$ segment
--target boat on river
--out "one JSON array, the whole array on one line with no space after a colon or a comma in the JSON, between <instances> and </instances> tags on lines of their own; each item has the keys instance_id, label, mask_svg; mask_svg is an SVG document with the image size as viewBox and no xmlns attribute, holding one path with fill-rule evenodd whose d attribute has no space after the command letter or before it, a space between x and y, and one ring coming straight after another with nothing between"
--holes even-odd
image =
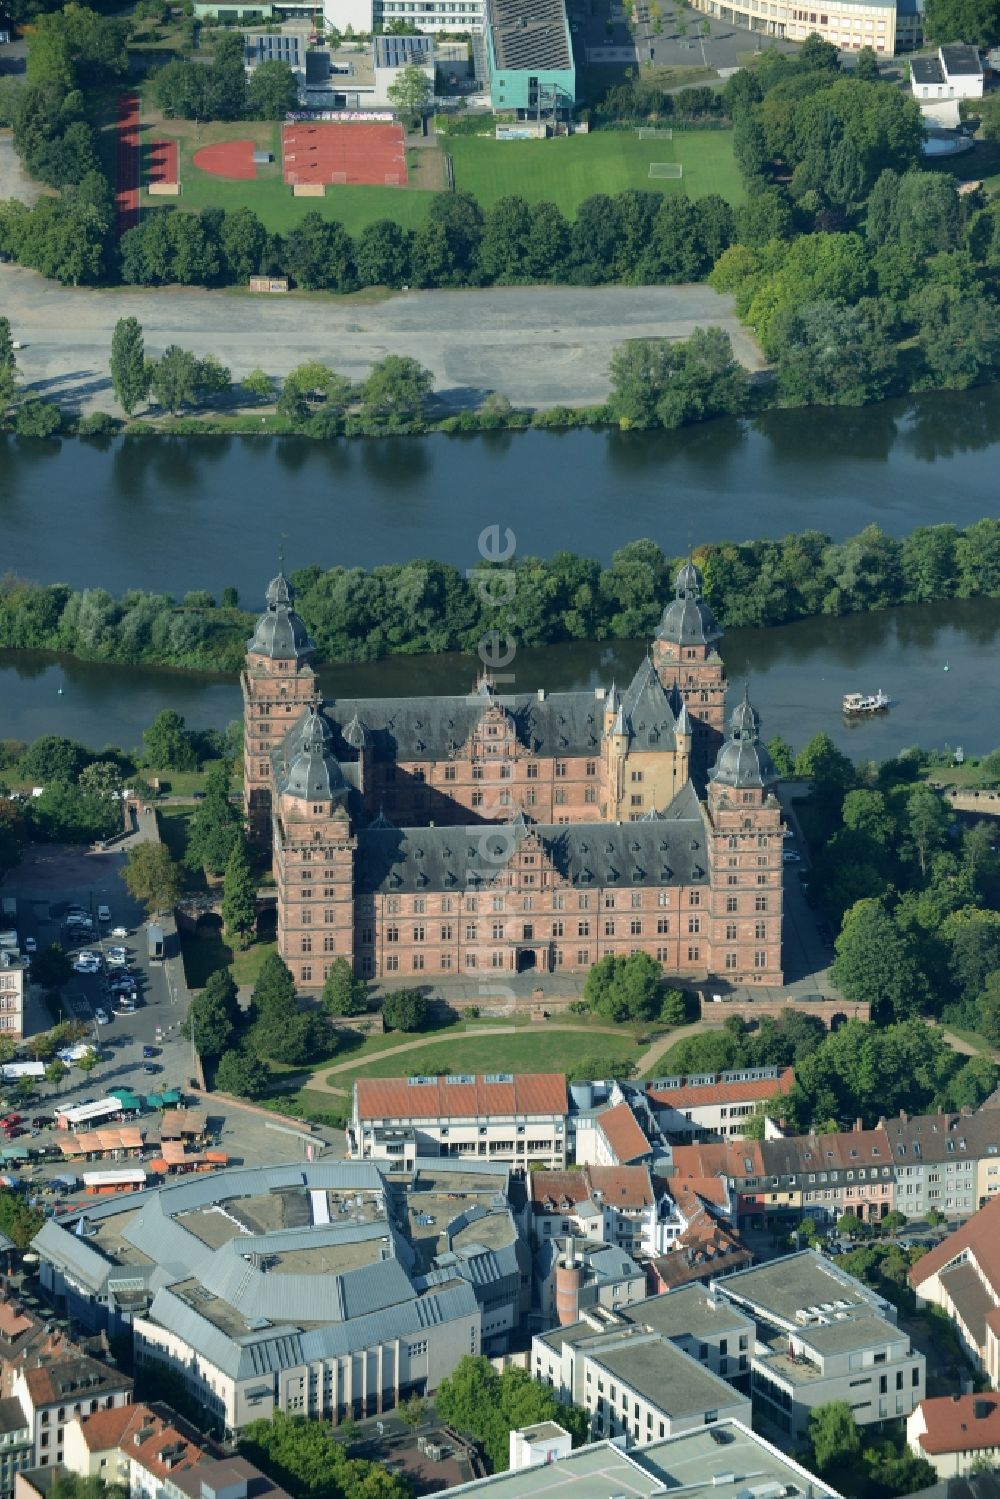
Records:
<instances>
[{"instance_id":1,"label":"boat on river","mask_svg":"<svg viewBox=\"0 0 1000 1499\"><path fill-rule=\"evenodd\" d=\"M844 696L842 702L842 711L847 717L864 716L887 711L891 705L891 698L880 689L875 694L849 693Z\"/></svg>"}]
</instances>

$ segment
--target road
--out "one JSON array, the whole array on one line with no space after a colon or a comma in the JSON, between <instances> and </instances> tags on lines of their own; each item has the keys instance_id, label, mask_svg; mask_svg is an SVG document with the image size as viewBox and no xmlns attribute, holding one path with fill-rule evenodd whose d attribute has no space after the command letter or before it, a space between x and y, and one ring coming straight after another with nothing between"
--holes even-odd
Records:
<instances>
[{"instance_id":1,"label":"road","mask_svg":"<svg viewBox=\"0 0 1000 1499\"><path fill-rule=\"evenodd\" d=\"M117 409L107 373L111 339L116 319L134 315L144 327L146 352L153 357L174 342L201 356L213 352L239 378L258 366L279 377L307 359L322 359L353 380L365 377L372 363L390 353L413 356L433 372L435 392L452 407L475 407L491 389L503 393L517 405L539 406L597 404L608 396L608 366L612 349L625 339L641 337L687 338L696 326L715 324L729 332L738 358L751 370L763 367L758 349L736 318L732 299L703 286L580 288L503 288L457 291L418 291L371 301L320 296L257 298L195 288L105 291L61 287L17 266L0 264L0 305L11 309L14 336L27 346L17 356L24 379L36 392L85 411Z\"/></svg>"}]
</instances>

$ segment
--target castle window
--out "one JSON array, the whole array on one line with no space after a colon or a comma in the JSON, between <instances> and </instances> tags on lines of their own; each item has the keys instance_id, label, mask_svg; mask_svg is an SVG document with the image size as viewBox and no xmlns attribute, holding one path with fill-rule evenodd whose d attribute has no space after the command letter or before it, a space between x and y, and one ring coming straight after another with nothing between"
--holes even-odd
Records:
<instances>
[{"instance_id":1,"label":"castle window","mask_svg":"<svg viewBox=\"0 0 1000 1499\"><path fill-rule=\"evenodd\" d=\"M662 890L658 892L657 903L660 907L669 905L669 893Z\"/></svg>"},{"instance_id":2,"label":"castle window","mask_svg":"<svg viewBox=\"0 0 1000 1499\"><path fill-rule=\"evenodd\" d=\"M642 933L642 922L640 918L633 918L630 923L630 934L633 936L640 936Z\"/></svg>"},{"instance_id":3,"label":"castle window","mask_svg":"<svg viewBox=\"0 0 1000 1499\"><path fill-rule=\"evenodd\" d=\"M656 950L656 955L657 961L664 963L668 961L669 957L669 949L663 946L659 946Z\"/></svg>"},{"instance_id":4,"label":"castle window","mask_svg":"<svg viewBox=\"0 0 1000 1499\"><path fill-rule=\"evenodd\" d=\"M615 892L611 891L604 891L603 902L605 909L609 909L613 910L615 907Z\"/></svg>"},{"instance_id":5,"label":"castle window","mask_svg":"<svg viewBox=\"0 0 1000 1499\"><path fill-rule=\"evenodd\" d=\"M301 921L303 925L312 925L312 911L307 909L302 911L301 916Z\"/></svg>"},{"instance_id":6,"label":"castle window","mask_svg":"<svg viewBox=\"0 0 1000 1499\"><path fill-rule=\"evenodd\" d=\"M669 933L669 918L661 917L657 921L657 933L661 935L665 935Z\"/></svg>"},{"instance_id":7,"label":"castle window","mask_svg":"<svg viewBox=\"0 0 1000 1499\"><path fill-rule=\"evenodd\" d=\"M452 969L452 959L450 954L442 954L440 961L440 966L443 971Z\"/></svg>"},{"instance_id":8,"label":"castle window","mask_svg":"<svg viewBox=\"0 0 1000 1499\"><path fill-rule=\"evenodd\" d=\"M536 875L532 872L523 874L522 881L525 886L533 886L536 882Z\"/></svg>"},{"instance_id":9,"label":"castle window","mask_svg":"<svg viewBox=\"0 0 1000 1499\"><path fill-rule=\"evenodd\" d=\"M322 804L312 804L311 810L313 815L322 815L324 809L323 808Z\"/></svg>"},{"instance_id":10,"label":"castle window","mask_svg":"<svg viewBox=\"0 0 1000 1499\"><path fill-rule=\"evenodd\" d=\"M334 887L323 887L323 899L336 899L336 891Z\"/></svg>"},{"instance_id":11,"label":"castle window","mask_svg":"<svg viewBox=\"0 0 1000 1499\"><path fill-rule=\"evenodd\" d=\"M559 778L567 776L568 766L566 761L557 760L555 763L555 776Z\"/></svg>"},{"instance_id":12,"label":"castle window","mask_svg":"<svg viewBox=\"0 0 1000 1499\"><path fill-rule=\"evenodd\" d=\"M498 969L503 967L504 959L504 954L500 951L493 951L491 954L491 963L492 967Z\"/></svg>"},{"instance_id":13,"label":"castle window","mask_svg":"<svg viewBox=\"0 0 1000 1499\"><path fill-rule=\"evenodd\" d=\"M424 955L421 953L415 953L412 958L412 967L413 971L420 971L424 969L425 965Z\"/></svg>"},{"instance_id":14,"label":"castle window","mask_svg":"<svg viewBox=\"0 0 1000 1499\"><path fill-rule=\"evenodd\" d=\"M302 887L300 894L300 898L305 899L312 899L312 887Z\"/></svg>"},{"instance_id":15,"label":"castle window","mask_svg":"<svg viewBox=\"0 0 1000 1499\"><path fill-rule=\"evenodd\" d=\"M738 875L730 873L727 877L726 882L728 886L736 886L738 883Z\"/></svg>"},{"instance_id":16,"label":"castle window","mask_svg":"<svg viewBox=\"0 0 1000 1499\"><path fill-rule=\"evenodd\" d=\"M335 910L332 908L324 908L324 924L333 924L335 921Z\"/></svg>"},{"instance_id":17,"label":"castle window","mask_svg":"<svg viewBox=\"0 0 1000 1499\"><path fill-rule=\"evenodd\" d=\"M465 940L470 941L476 940L477 936L477 924L473 922L467 922L465 928Z\"/></svg>"},{"instance_id":18,"label":"castle window","mask_svg":"<svg viewBox=\"0 0 1000 1499\"><path fill-rule=\"evenodd\" d=\"M744 791L741 795L741 800L743 804L752 804L754 800L754 793L750 791Z\"/></svg>"},{"instance_id":19,"label":"castle window","mask_svg":"<svg viewBox=\"0 0 1000 1499\"><path fill-rule=\"evenodd\" d=\"M614 937L615 933L615 924L613 919L605 919L604 926L604 933L605 937Z\"/></svg>"},{"instance_id":20,"label":"castle window","mask_svg":"<svg viewBox=\"0 0 1000 1499\"><path fill-rule=\"evenodd\" d=\"M527 806L535 806L537 802L537 792L532 788L527 790L525 800Z\"/></svg>"},{"instance_id":21,"label":"castle window","mask_svg":"<svg viewBox=\"0 0 1000 1499\"><path fill-rule=\"evenodd\" d=\"M692 916L688 918L688 930L689 934L696 934L700 932L700 916Z\"/></svg>"},{"instance_id":22,"label":"castle window","mask_svg":"<svg viewBox=\"0 0 1000 1499\"><path fill-rule=\"evenodd\" d=\"M643 780L643 772L640 770L632 770L630 777L632 783L641 783Z\"/></svg>"},{"instance_id":23,"label":"castle window","mask_svg":"<svg viewBox=\"0 0 1000 1499\"><path fill-rule=\"evenodd\" d=\"M757 874L756 879L756 884L759 886L766 886L768 882L768 878L766 874Z\"/></svg>"},{"instance_id":24,"label":"castle window","mask_svg":"<svg viewBox=\"0 0 1000 1499\"><path fill-rule=\"evenodd\" d=\"M767 967L767 951L757 950L754 955L754 965L756 969L762 969Z\"/></svg>"},{"instance_id":25,"label":"castle window","mask_svg":"<svg viewBox=\"0 0 1000 1499\"><path fill-rule=\"evenodd\" d=\"M755 938L759 940L767 938L767 922L759 921L755 923Z\"/></svg>"},{"instance_id":26,"label":"castle window","mask_svg":"<svg viewBox=\"0 0 1000 1499\"><path fill-rule=\"evenodd\" d=\"M596 761L587 761L585 765L585 774L589 777L596 776Z\"/></svg>"},{"instance_id":27,"label":"castle window","mask_svg":"<svg viewBox=\"0 0 1000 1499\"><path fill-rule=\"evenodd\" d=\"M262 760L259 764L258 772L261 777L266 776L268 768L266 762Z\"/></svg>"},{"instance_id":28,"label":"castle window","mask_svg":"<svg viewBox=\"0 0 1000 1499\"><path fill-rule=\"evenodd\" d=\"M564 936L564 923L560 920L553 921L552 934L554 938L560 938Z\"/></svg>"},{"instance_id":29,"label":"castle window","mask_svg":"<svg viewBox=\"0 0 1000 1499\"><path fill-rule=\"evenodd\" d=\"M757 895L755 898L755 911L764 912L768 910L768 899L766 895Z\"/></svg>"},{"instance_id":30,"label":"castle window","mask_svg":"<svg viewBox=\"0 0 1000 1499\"><path fill-rule=\"evenodd\" d=\"M504 807L511 805L511 793L505 790L500 793L499 800L499 805Z\"/></svg>"},{"instance_id":31,"label":"castle window","mask_svg":"<svg viewBox=\"0 0 1000 1499\"><path fill-rule=\"evenodd\" d=\"M414 914L424 914L426 911L426 899L423 897L415 897L413 904L413 910Z\"/></svg>"},{"instance_id":32,"label":"castle window","mask_svg":"<svg viewBox=\"0 0 1000 1499\"><path fill-rule=\"evenodd\" d=\"M465 910L474 914L477 910L477 898L473 895L467 895L465 902Z\"/></svg>"},{"instance_id":33,"label":"castle window","mask_svg":"<svg viewBox=\"0 0 1000 1499\"><path fill-rule=\"evenodd\" d=\"M581 920L578 924L578 936L583 937L589 937L590 933L590 924L588 920Z\"/></svg>"},{"instance_id":34,"label":"castle window","mask_svg":"<svg viewBox=\"0 0 1000 1499\"><path fill-rule=\"evenodd\" d=\"M726 940L733 941L737 939L737 925L734 923L730 923L726 925L725 934Z\"/></svg>"},{"instance_id":35,"label":"castle window","mask_svg":"<svg viewBox=\"0 0 1000 1499\"><path fill-rule=\"evenodd\" d=\"M336 938L332 935L328 934L323 937L323 948L324 952L334 952L336 949ZM372 941L372 937L371 928L362 929L361 938L362 943L366 942L370 945Z\"/></svg>"},{"instance_id":36,"label":"castle window","mask_svg":"<svg viewBox=\"0 0 1000 1499\"><path fill-rule=\"evenodd\" d=\"M312 949L312 940L310 935L305 935L301 938L300 949L303 953L311 953Z\"/></svg>"},{"instance_id":37,"label":"castle window","mask_svg":"<svg viewBox=\"0 0 1000 1499\"><path fill-rule=\"evenodd\" d=\"M562 892L554 892L552 900L552 908L556 911L560 911L565 909L565 894Z\"/></svg>"},{"instance_id":38,"label":"castle window","mask_svg":"<svg viewBox=\"0 0 1000 1499\"><path fill-rule=\"evenodd\" d=\"M503 940L505 935L505 929L503 921L494 921L492 924L492 936L493 940Z\"/></svg>"},{"instance_id":39,"label":"castle window","mask_svg":"<svg viewBox=\"0 0 1000 1499\"><path fill-rule=\"evenodd\" d=\"M386 909L389 914L398 914L400 910L400 900L398 896L389 896L386 902Z\"/></svg>"},{"instance_id":40,"label":"castle window","mask_svg":"<svg viewBox=\"0 0 1000 1499\"><path fill-rule=\"evenodd\" d=\"M495 912L503 912L505 908L505 900L503 896L493 896L491 899L491 909Z\"/></svg>"},{"instance_id":41,"label":"castle window","mask_svg":"<svg viewBox=\"0 0 1000 1499\"><path fill-rule=\"evenodd\" d=\"M592 787L585 787L584 800L586 804L591 805L596 804L597 798L596 788Z\"/></svg>"},{"instance_id":42,"label":"castle window","mask_svg":"<svg viewBox=\"0 0 1000 1499\"><path fill-rule=\"evenodd\" d=\"M641 807L643 804L643 796L641 792L637 794L632 794L630 798L630 805L633 807Z\"/></svg>"},{"instance_id":43,"label":"castle window","mask_svg":"<svg viewBox=\"0 0 1000 1499\"><path fill-rule=\"evenodd\" d=\"M757 843L758 847L769 847L769 836L766 834L758 834L757 839Z\"/></svg>"},{"instance_id":44,"label":"castle window","mask_svg":"<svg viewBox=\"0 0 1000 1499\"><path fill-rule=\"evenodd\" d=\"M512 774L512 768L510 764L506 763L501 765L499 773L501 779L510 779Z\"/></svg>"},{"instance_id":45,"label":"castle window","mask_svg":"<svg viewBox=\"0 0 1000 1499\"><path fill-rule=\"evenodd\" d=\"M413 942L423 942L425 939L425 927L421 924L413 927L412 932Z\"/></svg>"},{"instance_id":46,"label":"castle window","mask_svg":"<svg viewBox=\"0 0 1000 1499\"><path fill-rule=\"evenodd\" d=\"M631 908L634 910L641 909L642 905L642 895L640 891L634 891L631 895Z\"/></svg>"},{"instance_id":47,"label":"castle window","mask_svg":"<svg viewBox=\"0 0 1000 1499\"><path fill-rule=\"evenodd\" d=\"M413 780L417 782L425 782L425 773L423 769L419 768L415 768L412 773Z\"/></svg>"},{"instance_id":48,"label":"castle window","mask_svg":"<svg viewBox=\"0 0 1000 1499\"><path fill-rule=\"evenodd\" d=\"M554 803L557 805L565 805L567 802L567 791L563 788L555 789L554 796Z\"/></svg>"},{"instance_id":49,"label":"castle window","mask_svg":"<svg viewBox=\"0 0 1000 1499\"><path fill-rule=\"evenodd\" d=\"M526 775L528 779L538 779L538 764L531 763L527 765Z\"/></svg>"},{"instance_id":50,"label":"castle window","mask_svg":"<svg viewBox=\"0 0 1000 1499\"><path fill-rule=\"evenodd\" d=\"M445 781L455 781L457 777L457 767L454 765L448 765L444 767L444 777Z\"/></svg>"},{"instance_id":51,"label":"castle window","mask_svg":"<svg viewBox=\"0 0 1000 1499\"><path fill-rule=\"evenodd\" d=\"M440 929L440 938L442 942L450 942L453 938L453 927L451 923L443 923Z\"/></svg>"},{"instance_id":52,"label":"castle window","mask_svg":"<svg viewBox=\"0 0 1000 1499\"><path fill-rule=\"evenodd\" d=\"M450 896L444 896L441 900L441 912L444 914L450 914L453 908L452 899Z\"/></svg>"},{"instance_id":53,"label":"castle window","mask_svg":"<svg viewBox=\"0 0 1000 1499\"><path fill-rule=\"evenodd\" d=\"M523 897L522 908L525 911L531 911L534 909L533 896L528 894ZM528 876L526 880L533 880L534 876Z\"/></svg>"},{"instance_id":54,"label":"castle window","mask_svg":"<svg viewBox=\"0 0 1000 1499\"><path fill-rule=\"evenodd\" d=\"M689 891L689 905L693 907L701 906L701 894L700 890L695 889Z\"/></svg>"},{"instance_id":55,"label":"castle window","mask_svg":"<svg viewBox=\"0 0 1000 1499\"><path fill-rule=\"evenodd\" d=\"M300 971L302 981L307 982L311 981L312 977L312 965L302 965Z\"/></svg>"},{"instance_id":56,"label":"castle window","mask_svg":"<svg viewBox=\"0 0 1000 1499\"><path fill-rule=\"evenodd\" d=\"M557 968L563 966L564 960L564 952L562 948L557 948L555 951L555 964Z\"/></svg>"},{"instance_id":57,"label":"castle window","mask_svg":"<svg viewBox=\"0 0 1000 1499\"><path fill-rule=\"evenodd\" d=\"M733 834L728 837L727 846L731 849L737 849L739 841L737 835Z\"/></svg>"},{"instance_id":58,"label":"castle window","mask_svg":"<svg viewBox=\"0 0 1000 1499\"><path fill-rule=\"evenodd\" d=\"M385 962L385 968L387 972L397 972L399 968L399 958L397 954L391 954L386 957Z\"/></svg>"},{"instance_id":59,"label":"castle window","mask_svg":"<svg viewBox=\"0 0 1000 1499\"><path fill-rule=\"evenodd\" d=\"M386 943L397 943L399 940L399 929L397 925L392 925L386 928Z\"/></svg>"},{"instance_id":60,"label":"castle window","mask_svg":"<svg viewBox=\"0 0 1000 1499\"><path fill-rule=\"evenodd\" d=\"M464 961L465 967L468 969L475 969L477 966L477 955L474 953L466 953Z\"/></svg>"},{"instance_id":61,"label":"castle window","mask_svg":"<svg viewBox=\"0 0 1000 1499\"><path fill-rule=\"evenodd\" d=\"M589 950L584 949L577 952L577 960L578 966L582 967L589 966L590 960Z\"/></svg>"},{"instance_id":62,"label":"castle window","mask_svg":"<svg viewBox=\"0 0 1000 1499\"><path fill-rule=\"evenodd\" d=\"M589 910L589 894L585 893L581 893L578 897L578 909L583 910Z\"/></svg>"},{"instance_id":63,"label":"castle window","mask_svg":"<svg viewBox=\"0 0 1000 1499\"><path fill-rule=\"evenodd\" d=\"M735 913L738 909L738 901L736 896L727 896L726 901L726 909L727 913Z\"/></svg>"},{"instance_id":64,"label":"castle window","mask_svg":"<svg viewBox=\"0 0 1000 1499\"><path fill-rule=\"evenodd\" d=\"M484 777L484 767L480 765L474 765L472 768L472 780L482 780Z\"/></svg>"},{"instance_id":65,"label":"castle window","mask_svg":"<svg viewBox=\"0 0 1000 1499\"><path fill-rule=\"evenodd\" d=\"M725 955L725 970L730 971L735 970L737 966L737 956L735 952L727 952Z\"/></svg>"},{"instance_id":66,"label":"castle window","mask_svg":"<svg viewBox=\"0 0 1000 1499\"><path fill-rule=\"evenodd\" d=\"M693 962L699 961L700 957L700 949L696 946L688 946L687 953L688 961Z\"/></svg>"},{"instance_id":67,"label":"castle window","mask_svg":"<svg viewBox=\"0 0 1000 1499\"><path fill-rule=\"evenodd\" d=\"M480 791L473 791L471 799L471 805L474 807L482 807L484 800L484 794Z\"/></svg>"}]
</instances>

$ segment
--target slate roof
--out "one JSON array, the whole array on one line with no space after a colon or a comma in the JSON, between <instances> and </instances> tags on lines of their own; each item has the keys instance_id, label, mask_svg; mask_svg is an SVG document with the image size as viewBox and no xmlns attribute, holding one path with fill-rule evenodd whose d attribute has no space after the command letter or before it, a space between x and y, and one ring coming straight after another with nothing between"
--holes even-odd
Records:
<instances>
[{"instance_id":1,"label":"slate roof","mask_svg":"<svg viewBox=\"0 0 1000 1499\"><path fill-rule=\"evenodd\" d=\"M987 1318L995 1309L995 1304L972 1263L964 1262L941 1272L940 1283L977 1348L983 1349L985 1345Z\"/></svg>"},{"instance_id":2,"label":"slate roof","mask_svg":"<svg viewBox=\"0 0 1000 1499\"><path fill-rule=\"evenodd\" d=\"M454 891L489 885L511 855L512 847L530 832L539 838L545 855L565 882L580 888L690 886L708 883L707 839L703 814L692 786L687 782L665 814L654 821L621 823L527 824L519 817L512 825L411 828L405 829L374 825L359 831L355 869L358 893Z\"/></svg>"},{"instance_id":3,"label":"slate roof","mask_svg":"<svg viewBox=\"0 0 1000 1499\"><path fill-rule=\"evenodd\" d=\"M474 692L460 695L337 699L326 704L326 712L337 727L335 749L340 758L350 759L358 729L350 727L356 719L367 735L376 761L440 761L456 755L496 700L492 690L484 686ZM596 755L602 739L605 704L603 692L579 691L539 695L531 694L504 695L502 705L520 745L542 757Z\"/></svg>"},{"instance_id":4,"label":"slate roof","mask_svg":"<svg viewBox=\"0 0 1000 1499\"><path fill-rule=\"evenodd\" d=\"M675 577L675 598L664 610L656 637L682 645L709 645L721 638L722 634L709 607L702 597L702 576L698 568L689 560L679 570Z\"/></svg>"},{"instance_id":5,"label":"slate roof","mask_svg":"<svg viewBox=\"0 0 1000 1499\"><path fill-rule=\"evenodd\" d=\"M893 1167L892 1153L885 1130L878 1128L871 1130L842 1131L834 1134L797 1136L759 1142L765 1172L770 1175L787 1176L832 1169L837 1170L861 1167L877 1169Z\"/></svg>"},{"instance_id":6,"label":"slate roof","mask_svg":"<svg viewBox=\"0 0 1000 1499\"><path fill-rule=\"evenodd\" d=\"M280 795L288 795L309 801L344 801L349 789L342 769L332 752L333 731L323 715L310 706L272 756L276 789Z\"/></svg>"},{"instance_id":7,"label":"slate roof","mask_svg":"<svg viewBox=\"0 0 1000 1499\"><path fill-rule=\"evenodd\" d=\"M272 659L304 660L313 653L315 648L308 636L305 625L293 609L294 592L282 571L270 582L266 591L266 608L258 620L253 637L247 643L248 651Z\"/></svg>"},{"instance_id":8,"label":"slate roof","mask_svg":"<svg viewBox=\"0 0 1000 1499\"><path fill-rule=\"evenodd\" d=\"M675 730L677 721L666 692L648 654L641 662L624 694L621 707L632 747L651 750L673 750L675 746Z\"/></svg>"},{"instance_id":9,"label":"slate roof","mask_svg":"<svg viewBox=\"0 0 1000 1499\"><path fill-rule=\"evenodd\" d=\"M736 788L747 787L765 787L778 781L777 773L766 748L759 742L759 718L745 692L744 697L730 716L728 738L719 751L715 765L710 772L710 779L718 784Z\"/></svg>"}]
</instances>

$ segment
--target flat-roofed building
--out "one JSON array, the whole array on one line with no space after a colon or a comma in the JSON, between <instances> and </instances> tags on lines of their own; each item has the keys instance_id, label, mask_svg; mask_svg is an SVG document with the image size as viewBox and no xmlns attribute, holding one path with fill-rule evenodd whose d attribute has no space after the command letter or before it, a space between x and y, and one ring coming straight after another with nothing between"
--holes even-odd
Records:
<instances>
[{"instance_id":1,"label":"flat-roofed building","mask_svg":"<svg viewBox=\"0 0 1000 1499\"><path fill-rule=\"evenodd\" d=\"M566 116L572 111L576 96L576 79L574 58L565 0L485 0L485 46L491 101L494 109L515 110L521 118Z\"/></svg>"},{"instance_id":2,"label":"flat-roofed building","mask_svg":"<svg viewBox=\"0 0 1000 1499\"><path fill-rule=\"evenodd\" d=\"M362 1159L387 1162L406 1157L411 1150L423 1158L435 1155L464 1159L502 1161L523 1166L536 1161L548 1167L562 1167L566 1160L566 1116L568 1107L565 1078L562 1074L496 1074L480 1075L411 1076L407 1078L359 1079L354 1084L352 1117L347 1136L351 1155Z\"/></svg>"},{"instance_id":3,"label":"flat-roofed building","mask_svg":"<svg viewBox=\"0 0 1000 1499\"><path fill-rule=\"evenodd\" d=\"M922 40L922 17L912 10L913 0L897 0L900 6L910 5L905 27L899 23L896 0L833 0L824 7L809 8L793 0L715 0L693 0L694 7L706 14L747 28L763 36L803 42L812 33L848 52L870 47L881 56L891 57L899 46L918 46Z\"/></svg>"},{"instance_id":4,"label":"flat-roofed building","mask_svg":"<svg viewBox=\"0 0 1000 1499\"><path fill-rule=\"evenodd\" d=\"M632 1499L653 1499L673 1490L711 1493L714 1499L738 1499L750 1488L795 1499L841 1499L836 1491L738 1420L722 1420L711 1426L626 1449L617 1441L598 1441L535 1467L502 1473L447 1489L440 1499L544 1499L571 1494L573 1499L608 1499L608 1495L628 1495Z\"/></svg>"},{"instance_id":5,"label":"flat-roofed building","mask_svg":"<svg viewBox=\"0 0 1000 1499\"><path fill-rule=\"evenodd\" d=\"M909 1415L925 1394L925 1358L895 1324L896 1308L812 1249L714 1280L711 1288L752 1317L758 1331L750 1366L754 1413L782 1433L797 1440L806 1433L810 1413L819 1406L836 1401L847 1402L859 1427Z\"/></svg>"}]
</instances>

